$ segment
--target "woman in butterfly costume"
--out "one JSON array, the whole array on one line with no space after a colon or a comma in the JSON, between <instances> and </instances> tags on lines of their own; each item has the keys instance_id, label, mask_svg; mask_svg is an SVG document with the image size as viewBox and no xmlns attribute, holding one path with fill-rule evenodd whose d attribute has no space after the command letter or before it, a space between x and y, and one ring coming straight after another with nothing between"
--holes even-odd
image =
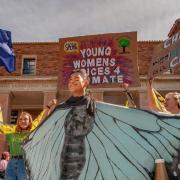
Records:
<instances>
[{"instance_id":1,"label":"woman in butterfly costume","mask_svg":"<svg viewBox=\"0 0 180 180\"><path fill-rule=\"evenodd\" d=\"M69 82L68 87L72 95L67 101L57 106L51 115L40 125L38 129L31 133L25 141L23 146L29 177L32 180L119 180L151 180L154 167L154 163L155 159L162 158L171 163L176 156L180 146L180 117L163 114L155 114L151 112L137 109L124 107L100 102L95 102L89 97L85 95L85 90L88 85L87 75L82 71L77 71L71 75Z\"/></svg>"}]
</instances>

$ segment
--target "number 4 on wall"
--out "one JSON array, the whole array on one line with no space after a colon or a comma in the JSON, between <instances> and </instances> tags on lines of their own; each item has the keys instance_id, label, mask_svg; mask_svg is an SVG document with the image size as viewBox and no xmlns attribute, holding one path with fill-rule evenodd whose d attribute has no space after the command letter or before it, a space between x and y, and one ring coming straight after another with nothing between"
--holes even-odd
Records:
<instances>
[{"instance_id":1,"label":"number 4 on wall","mask_svg":"<svg viewBox=\"0 0 180 180\"><path fill-rule=\"evenodd\" d=\"M120 68L121 67L117 66L114 71L117 75L119 75L121 71L120 72Z\"/></svg>"}]
</instances>

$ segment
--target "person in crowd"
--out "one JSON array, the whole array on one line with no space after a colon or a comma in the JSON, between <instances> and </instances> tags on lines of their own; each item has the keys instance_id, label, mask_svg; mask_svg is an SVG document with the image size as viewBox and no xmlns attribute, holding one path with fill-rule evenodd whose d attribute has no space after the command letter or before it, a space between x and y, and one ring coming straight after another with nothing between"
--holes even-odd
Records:
<instances>
[{"instance_id":1,"label":"person in crowd","mask_svg":"<svg viewBox=\"0 0 180 180\"><path fill-rule=\"evenodd\" d=\"M172 114L176 115L180 115L180 93L176 92L170 92L165 95L165 98L162 97L153 87L153 81L154 80L150 79L147 85L148 105L151 110L157 112L163 112ZM180 176L180 150L178 150L178 156L175 157L172 163L166 163L166 167L168 172L168 175L171 180L178 180L178 179Z\"/></svg>"},{"instance_id":2,"label":"person in crowd","mask_svg":"<svg viewBox=\"0 0 180 180\"><path fill-rule=\"evenodd\" d=\"M5 134L6 136L6 140L8 144L10 150L11 158L8 164L5 175L5 179L8 180L27 180L27 178L25 168L25 163L23 157L23 151L21 147L21 144L23 141L30 133L32 131L39 125L41 121L43 121L48 114L52 111L56 104L57 103L55 99L52 99L48 104L33 122L32 115L25 111L21 112L18 118L16 125L8 125L0 124L0 133Z\"/></svg>"},{"instance_id":3,"label":"person in crowd","mask_svg":"<svg viewBox=\"0 0 180 180\"><path fill-rule=\"evenodd\" d=\"M124 91L126 95L127 101L126 102L126 106L129 107L136 108L136 105L134 101L133 97L129 90L129 84L127 83L123 83L122 86L124 89Z\"/></svg>"},{"instance_id":4,"label":"person in crowd","mask_svg":"<svg viewBox=\"0 0 180 180\"><path fill-rule=\"evenodd\" d=\"M75 70L71 75L68 84L68 88L70 92L71 96L63 103L58 106L58 108L64 108L73 107L66 119L64 124L65 134L65 139L61 156L61 160L60 164L61 168L61 179L78 179L79 176L85 164L85 138L88 133L92 130L94 122L95 104L95 100L91 96L86 94L86 92L89 82L88 76L85 71L81 70Z\"/></svg>"},{"instance_id":5,"label":"person in crowd","mask_svg":"<svg viewBox=\"0 0 180 180\"><path fill-rule=\"evenodd\" d=\"M10 159L10 153L8 152L3 152L1 157L0 164L0 179L4 179L5 177L5 173L9 159Z\"/></svg>"},{"instance_id":6,"label":"person in crowd","mask_svg":"<svg viewBox=\"0 0 180 180\"><path fill-rule=\"evenodd\" d=\"M147 85L148 101L148 105L151 110L157 112L165 112L178 115L179 114L180 116L180 93L176 92L170 92L166 94L164 100L157 102L159 100L156 94L157 94L157 91L154 90L152 82L154 81L150 80L149 81Z\"/></svg>"}]
</instances>

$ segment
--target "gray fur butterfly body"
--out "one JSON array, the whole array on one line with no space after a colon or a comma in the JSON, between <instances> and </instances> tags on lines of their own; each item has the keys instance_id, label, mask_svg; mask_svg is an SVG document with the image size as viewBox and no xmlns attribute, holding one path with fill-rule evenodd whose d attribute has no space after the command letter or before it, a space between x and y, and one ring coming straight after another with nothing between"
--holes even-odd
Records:
<instances>
[{"instance_id":1,"label":"gray fur butterfly body","mask_svg":"<svg viewBox=\"0 0 180 180\"><path fill-rule=\"evenodd\" d=\"M77 180L84 166L85 162L85 144L84 140L86 135L92 130L94 121L94 116L90 115L87 111L87 105L80 105L82 106L77 106L72 108L72 109L68 114L65 120L64 126L65 132L65 136L63 149L61 155L61 180Z\"/></svg>"}]
</instances>

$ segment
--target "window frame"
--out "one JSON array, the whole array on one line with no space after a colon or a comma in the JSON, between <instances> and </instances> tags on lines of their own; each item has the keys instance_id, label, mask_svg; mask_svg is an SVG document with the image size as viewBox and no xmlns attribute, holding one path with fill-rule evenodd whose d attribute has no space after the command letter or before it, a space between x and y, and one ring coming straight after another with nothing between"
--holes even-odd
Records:
<instances>
[{"instance_id":1,"label":"window frame","mask_svg":"<svg viewBox=\"0 0 180 180\"><path fill-rule=\"evenodd\" d=\"M22 62L21 71L21 75L26 76L32 76L36 75L37 59L37 55L23 55L22 58ZM35 63L34 68L34 73L32 74L25 74L23 73L24 65L24 60L26 60L27 59L34 59Z\"/></svg>"},{"instance_id":2,"label":"window frame","mask_svg":"<svg viewBox=\"0 0 180 180\"><path fill-rule=\"evenodd\" d=\"M11 115L9 123L12 124L16 125L19 114L19 110L15 109L13 109L12 108L11 113L10 117ZM16 115L13 115L12 116L13 111ZM11 121L14 120L16 121ZM13 118L11 117L13 116Z\"/></svg>"}]
</instances>

